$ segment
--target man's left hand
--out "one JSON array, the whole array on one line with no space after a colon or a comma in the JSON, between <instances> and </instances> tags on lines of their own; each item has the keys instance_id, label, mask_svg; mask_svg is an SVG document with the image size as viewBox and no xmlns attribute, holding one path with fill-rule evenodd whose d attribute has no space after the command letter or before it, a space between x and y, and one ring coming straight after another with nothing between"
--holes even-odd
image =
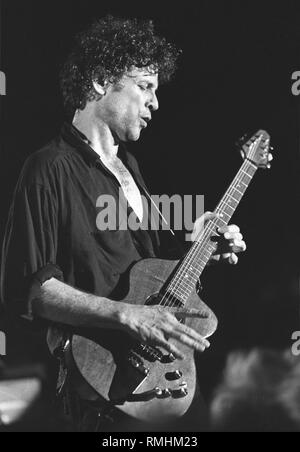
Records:
<instances>
[{"instance_id":1,"label":"man's left hand","mask_svg":"<svg viewBox=\"0 0 300 452\"><path fill-rule=\"evenodd\" d=\"M218 235L213 236L211 240L217 244L216 252L212 255L211 260L212 262L225 261L231 264L237 264L238 260L237 254L246 250L246 244L238 226L232 224L221 227L217 231ZM200 229L208 220L212 220L217 217L216 213L207 212L195 222L194 229L192 237L195 241L196 236Z\"/></svg>"}]
</instances>

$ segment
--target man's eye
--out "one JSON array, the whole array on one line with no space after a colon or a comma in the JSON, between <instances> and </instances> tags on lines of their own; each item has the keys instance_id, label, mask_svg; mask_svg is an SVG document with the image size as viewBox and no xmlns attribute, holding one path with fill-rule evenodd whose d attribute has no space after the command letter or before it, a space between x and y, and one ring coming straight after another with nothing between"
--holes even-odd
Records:
<instances>
[{"instance_id":1,"label":"man's eye","mask_svg":"<svg viewBox=\"0 0 300 452\"><path fill-rule=\"evenodd\" d=\"M147 89L146 85L139 85L140 89L145 90Z\"/></svg>"}]
</instances>

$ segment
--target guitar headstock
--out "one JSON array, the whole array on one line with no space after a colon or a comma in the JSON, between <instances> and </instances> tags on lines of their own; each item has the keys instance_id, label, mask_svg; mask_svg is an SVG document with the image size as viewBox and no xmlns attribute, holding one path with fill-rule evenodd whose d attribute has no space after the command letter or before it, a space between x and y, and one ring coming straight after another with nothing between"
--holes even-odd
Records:
<instances>
[{"instance_id":1,"label":"guitar headstock","mask_svg":"<svg viewBox=\"0 0 300 452\"><path fill-rule=\"evenodd\" d=\"M259 168L267 169L271 167L270 163L273 158L270 152L271 149L270 144L270 136L267 132L263 130L259 130L249 139L243 144L240 151L243 158L249 160L255 164Z\"/></svg>"}]
</instances>

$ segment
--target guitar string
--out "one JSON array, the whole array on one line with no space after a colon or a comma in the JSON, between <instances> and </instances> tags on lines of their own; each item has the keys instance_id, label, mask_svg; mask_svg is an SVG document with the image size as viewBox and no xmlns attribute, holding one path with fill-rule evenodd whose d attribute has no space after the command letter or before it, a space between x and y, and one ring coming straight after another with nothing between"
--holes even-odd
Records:
<instances>
[{"instance_id":1,"label":"guitar string","mask_svg":"<svg viewBox=\"0 0 300 452\"><path fill-rule=\"evenodd\" d=\"M243 174L244 172L250 179L246 185L245 183L246 188L247 188L250 182L254 175L254 172L251 176L247 171L247 165L251 167L252 162L245 160L239 171L235 177L224 197L219 204L215 210L216 212L222 209L225 206L231 207L234 211L237 206L233 209L228 202L230 198L234 199L239 203L240 201L235 198L232 194L237 191L242 194L241 199L244 194L237 189L236 185L241 182L244 184L242 181L245 177ZM201 235L203 235L202 240L203 242L204 238L203 231L200 231L195 241L199 243ZM251 153L252 149L254 154L253 146L249 153L249 157L248 158L252 157ZM205 230L210 230L209 222ZM184 265L180 267L179 271L183 269ZM226 224L220 217L219 220ZM190 259L194 257L192 252ZM198 249L196 249L194 254L198 252ZM173 286L174 288L174 282L176 274L173 281ZM211 226L217 226L215 223ZM170 289L172 286L171 282ZM228 222L230 217L228 214L229 217Z\"/></svg>"},{"instance_id":2,"label":"guitar string","mask_svg":"<svg viewBox=\"0 0 300 452\"><path fill-rule=\"evenodd\" d=\"M188 253L186 257L184 265L180 266L173 279L166 293L170 294L174 298L174 302L169 298L165 296L161 299L160 305L167 298L167 303L171 300L171 305L166 303L166 306L173 306L177 301L175 296L173 296L172 291L175 292L178 286L179 278L179 273L183 273L183 269L188 266L193 259L195 255L199 253L199 249L206 247L205 241L218 225L215 223L219 220L225 224L227 223L220 218L218 220L212 221L206 226L205 230L200 232L196 238L197 245L192 247ZM229 197L236 191L235 185L238 185L245 177L242 171L248 169L254 164L248 160L254 155L255 150L255 144L250 151L247 159L243 164L234 179L226 193L224 197L220 202L215 211L221 210L225 205L229 205L227 202ZM246 170L245 172L250 179L246 187L247 188L254 175L254 174L250 176ZM202 234L201 243L199 240ZM230 220L230 215L228 220Z\"/></svg>"},{"instance_id":3,"label":"guitar string","mask_svg":"<svg viewBox=\"0 0 300 452\"><path fill-rule=\"evenodd\" d=\"M190 263L198 253L200 254L201 245L204 249L206 247L205 240L209 239L211 235L215 229L219 225L214 221L218 220L226 224L226 222L221 218L217 218L219 219L210 220L204 230L197 234L195 242L197 242L197 244L191 248L187 254L187 261L182 267L181 265L173 277L174 289L171 288L171 293L168 299L165 293L159 303L161 305L165 298L167 299L167 303L171 301L171 304L164 304L164 306L175 306L177 302L177 299L175 295L172 295L172 290L176 291L176 283L178 286L180 269L183 272L184 265L188 266ZM224 197L216 207L215 211L220 210L227 204L225 200L229 197L230 191L232 194L234 189L236 191L234 186L241 182L245 177L242 173L242 169L245 164L245 170L247 162L251 168L250 157L252 149L254 155L254 145L249 153L249 157L245 160L226 193ZM142 345L143 349L149 353L153 357L158 358L158 355L152 347L146 345ZM245 174L246 173L250 179L244 191L245 192L255 173L251 177L246 170ZM176 275L178 280L178 281L175 283ZM200 241L201 234L203 234L201 241ZM174 297L174 301L170 299ZM241 198L244 194L243 192ZM239 199L238 203L241 201ZM231 217L227 220L229 221Z\"/></svg>"},{"instance_id":4,"label":"guitar string","mask_svg":"<svg viewBox=\"0 0 300 452\"><path fill-rule=\"evenodd\" d=\"M198 242L197 245L194 245L189 252L186 257L184 265L179 268L172 281L168 288L168 290L166 293L173 295L178 287L179 277L179 273L183 273L185 269L189 266L195 255L199 253L199 250L203 251L207 244L206 242L210 235L218 226L217 222L222 222L223 224L227 224L222 218L218 218L213 221L208 222L204 231L204 234L202 230L194 242ZM224 206L228 205L227 200L236 190L234 186L243 181L245 177L241 171L247 166L243 164L240 170L227 192L223 200L222 199L215 211L221 210ZM250 179L247 185L248 186L254 174L250 176L247 171L247 175ZM161 301L167 299L166 295ZM200 236L201 238L201 242L199 242ZM175 305L173 302L171 306ZM170 306L168 303L167 306ZM229 222L230 216L228 220Z\"/></svg>"},{"instance_id":5,"label":"guitar string","mask_svg":"<svg viewBox=\"0 0 300 452\"><path fill-rule=\"evenodd\" d=\"M191 262L197 253L201 254L206 246L206 240L210 238L216 227L218 227L217 221L219 220L226 224L226 222L220 218L212 220L209 220L204 230L199 233L194 243L193 249L189 250L189 251L186 257L188 262L182 266L182 274L184 266L190 265L190 261ZM180 282L181 276L179 275L180 271L180 266L173 278L174 287L167 292L168 296L164 295L159 303L160 306L165 299L166 301L164 305L166 307L174 307L179 299L174 294ZM215 211L222 209L225 204L226 206L225 198L234 190L234 186L241 182L246 176L241 172L244 165L245 170L248 163L250 168L250 162L245 161L238 172L226 193L224 197L217 206ZM152 357L158 358L158 354L153 347L146 345L142 345L144 351L145 351ZM247 173L248 177L252 178L248 182L247 188L253 177L255 173L251 176ZM198 241L202 234L201 242ZM177 281L174 280L177 276ZM229 217L228 221L231 219Z\"/></svg>"},{"instance_id":6,"label":"guitar string","mask_svg":"<svg viewBox=\"0 0 300 452\"><path fill-rule=\"evenodd\" d=\"M164 306L174 306L178 300L174 294L182 280L180 273L184 273L197 253L205 249L207 244L207 240L218 226L217 222L221 221L224 225L226 222L221 218L209 221L203 232L202 230L196 238L197 245L192 246L186 257L184 264L180 266L174 276L174 277L165 294L162 298L159 304L165 303ZM243 170L250 169L253 163L248 161L252 156L251 154L252 148L247 159L243 164L231 184L224 197L220 202L215 211L216 212L220 210L225 206L229 206L228 201L231 196L236 190L235 185L237 185L245 179L245 173L250 179L247 184L247 188L254 175L250 175L247 171L243 172ZM254 146L253 148L253 155L254 153ZM201 236L201 242L199 241ZM230 215L228 220L230 220Z\"/></svg>"},{"instance_id":7,"label":"guitar string","mask_svg":"<svg viewBox=\"0 0 300 452\"><path fill-rule=\"evenodd\" d=\"M206 249L208 241L211 235L216 229L219 226L216 221L209 221L206 226L203 234L196 238L195 243L190 251L187 255L184 263L180 266L171 283L168 287L164 296L161 300L160 304L164 304L166 306L175 306L177 302L178 296L180 287L182 284L182 277L189 267L193 267L192 263L195 256L198 254L200 255ZM222 222L225 226L226 222L222 218L218 218L218 223ZM220 208L222 205L220 203ZM201 240L201 242L198 241ZM187 285L188 288L188 282Z\"/></svg>"},{"instance_id":8,"label":"guitar string","mask_svg":"<svg viewBox=\"0 0 300 452\"><path fill-rule=\"evenodd\" d=\"M215 227L220 227L218 223L222 222L224 226L227 222L223 220L222 217L220 217L214 221L216 222L208 222L205 229L205 233L202 231L199 233L195 241L199 243L201 238L202 243L199 244L202 245L202 248L206 248L208 242L204 243L207 238L207 233L212 234L210 233L214 232ZM239 204L241 197L238 201L233 195L237 190L233 185L228 191L222 202L221 201L215 210L218 213L225 206L230 207L233 211L236 209L237 205L234 208L229 205L229 199L232 198ZM183 273L186 271L187 267L189 267L193 258L199 251L199 246L195 245L186 256L185 263L179 269L178 273ZM172 282L169 286L168 290L169 294L171 290L175 291L178 285L177 284L178 274L174 276L174 278ZM237 184L246 179L242 174L240 181L238 178L235 182ZM250 176L247 172L247 174L250 179L247 186L248 186L253 176L254 175ZM224 214L229 217L227 221L230 219L230 215L226 213ZM216 248L212 243L211 248ZM210 253L214 251L208 250ZM241 193L242 197L244 193Z\"/></svg>"}]
</instances>

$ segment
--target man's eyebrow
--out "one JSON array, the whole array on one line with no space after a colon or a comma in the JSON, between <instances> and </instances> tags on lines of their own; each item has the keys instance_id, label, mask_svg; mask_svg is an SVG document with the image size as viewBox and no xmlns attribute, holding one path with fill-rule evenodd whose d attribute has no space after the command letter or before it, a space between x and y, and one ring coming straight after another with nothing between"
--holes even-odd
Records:
<instances>
[{"instance_id":1,"label":"man's eyebrow","mask_svg":"<svg viewBox=\"0 0 300 452\"><path fill-rule=\"evenodd\" d=\"M146 78L147 76L147 75L139 75L134 77L137 82L143 82L147 83L147 85L151 88L153 88L157 90L158 89L158 85L150 81Z\"/></svg>"}]
</instances>

